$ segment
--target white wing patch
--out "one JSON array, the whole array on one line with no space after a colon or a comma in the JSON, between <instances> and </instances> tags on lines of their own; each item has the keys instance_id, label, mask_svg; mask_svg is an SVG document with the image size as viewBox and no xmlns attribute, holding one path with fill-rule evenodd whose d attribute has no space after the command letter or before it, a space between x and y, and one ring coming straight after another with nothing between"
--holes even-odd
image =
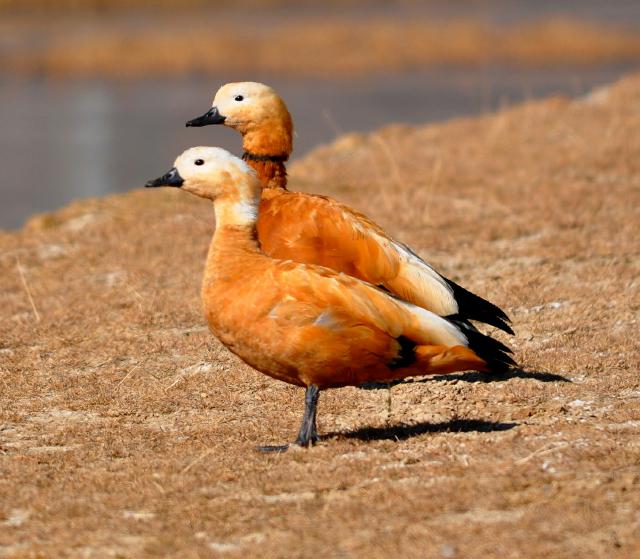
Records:
<instances>
[{"instance_id":1,"label":"white wing patch","mask_svg":"<svg viewBox=\"0 0 640 559\"><path fill-rule=\"evenodd\" d=\"M400 269L396 278L389 282L389 286L402 297L441 316L445 316L458 313L459 309L458 304L453 295L453 291L440 274L403 244L391 241L392 247L401 257L402 261Z\"/></svg>"},{"instance_id":2,"label":"white wing patch","mask_svg":"<svg viewBox=\"0 0 640 559\"><path fill-rule=\"evenodd\" d=\"M409 303L398 301L401 304L419 321L421 331L425 333L425 339L420 342L430 344L440 344L449 346L462 345L468 348L468 339L460 329L454 324L432 312L425 309Z\"/></svg>"}]
</instances>

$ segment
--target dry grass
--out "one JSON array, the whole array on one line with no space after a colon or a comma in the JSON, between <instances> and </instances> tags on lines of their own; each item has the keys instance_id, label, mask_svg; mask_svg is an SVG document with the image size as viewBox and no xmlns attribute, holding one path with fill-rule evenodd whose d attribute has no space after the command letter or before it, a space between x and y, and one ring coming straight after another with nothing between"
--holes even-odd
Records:
<instances>
[{"instance_id":1,"label":"dry grass","mask_svg":"<svg viewBox=\"0 0 640 559\"><path fill-rule=\"evenodd\" d=\"M37 13L42 12L50 14L67 13L97 12L101 13L110 12L130 12L133 8L152 12L159 10L167 10L175 13L194 8L212 8L216 9L235 8L254 8L307 5L312 6L317 3L312 0L0 0L0 11ZM369 0L325 0L325 3L357 4L366 4ZM387 3L412 3L412 0L387 0Z\"/></svg>"},{"instance_id":2,"label":"dry grass","mask_svg":"<svg viewBox=\"0 0 640 559\"><path fill-rule=\"evenodd\" d=\"M292 182L296 187L332 194L363 209L457 281L502 305L514 318L516 355L526 371L499 382L483 382L473 373L399 384L390 390L328 390L320 399L320 429L327 436L315 449L265 457L254 450L258 443L278 443L293 438L302 409L302 390L268 379L241 364L206 333L198 299L199 279L212 226L210 205L179 192L142 191L76 204L57 213L37 218L22 232L0 235L0 556L9 557L497 557L637 557L640 552L640 398L638 326L639 292L640 134L640 75L581 100L549 99L480 118L422 127L391 126L370 136L348 136L293 165ZM158 162L157 175L169 162Z\"/></svg>"},{"instance_id":3,"label":"dry grass","mask_svg":"<svg viewBox=\"0 0 640 559\"><path fill-rule=\"evenodd\" d=\"M102 77L137 78L154 76L204 74L254 75L259 72L274 75L314 76L357 75L410 70L441 65L476 66L490 63L529 66L593 65L635 62L640 56L640 33L632 31L577 21L555 20L504 27L492 27L477 21L406 21L401 24L395 21L370 17L354 20L347 18L288 18L265 25L261 18L229 19L215 13L210 17L156 17L139 26L108 18L100 22L83 22L72 19L52 24L50 19L35 21L6 18L0 27L5 43L12 46L0 52L0 62L5 72L22 75L45 75L55 77Z\"/></svg>"}]
</instances>

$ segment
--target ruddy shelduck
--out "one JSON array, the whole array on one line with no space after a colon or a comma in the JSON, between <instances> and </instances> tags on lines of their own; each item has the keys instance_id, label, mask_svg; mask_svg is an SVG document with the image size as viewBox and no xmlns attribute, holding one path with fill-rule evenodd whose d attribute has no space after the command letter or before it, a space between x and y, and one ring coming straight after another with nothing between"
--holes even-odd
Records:
<instances>
[{"instance_id":1,"label":"ruddy shelduck","mask_svg":"<svg viewBox=\"0 0 640 559\"><path fill-rule=\"evenodd\" d=\"M288 191L285 163L292 151L292 119L284 102L273 89L261 83L242 82L223 85L215 95L212 108L202 116L187 122L187 126L202 126L221 123L239 131L243 138L244 159L256 172L263 186L257 230L262 250L271 257L325 266L381 287L407 301L445 317L483 322L513 334L508 316L497 306L472 293L440 274L407 246L394 240L380 227L364 215L333 199L323 196Z\"/></svg>"},{"instance_id":2,"label":"ruddy shelduck","mask_svg":"<svg viewBox=\"0 0 640 559\"><path fill-rule=\"evenodd\" d=\"M256 230L262 185L256 174L245 162L220 148L196 147L186 151L176 159L174 167L163 176L147 183L148 187L173 186L214 202L216 227L207 257L201 293L206 319L213 334L228 348L252 367L274 378L306 388L305 411L296 443L306 447L317 440L316 407L320 390L360 384L369 381L380 382L418 375L440 374L469 370L489 371L514 364L505 346L461 321L450 320L398 298L366 282L325 267L268 256L261 250Z\"/></svg>"}]
</instances>

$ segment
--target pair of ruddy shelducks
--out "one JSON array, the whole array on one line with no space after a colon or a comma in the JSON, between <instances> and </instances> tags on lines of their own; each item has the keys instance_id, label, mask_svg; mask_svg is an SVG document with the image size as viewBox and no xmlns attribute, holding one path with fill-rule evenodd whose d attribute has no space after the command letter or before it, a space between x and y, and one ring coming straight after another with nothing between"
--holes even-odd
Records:
<instances>
[{"instance_id":1,"label":"pair of ruddy shelducks","mask_svg":"<svg viewBox=\"0 0 640 559\"><path fill-rule=\"evenodd\" d=\"M285 164L292 150L292 120L284 102L271 88L255 82L225 84L216 94L212 109L186 126L225 124L242 133L244 152L242 160L217 147L191 147L176 159L173 170L146 184L150 187L173 186L213 201L217 226L207 257L202 292L206 319L214 335L227 347L254 368L274 378L306 388L305 409L296 444L307 446L317 441L316 408L320 390L372 382L384 382L414 376L473 370L499 373L514 365L510 350L500 342L479 332L470 320L487 323L512 334L507 315L496 306L443 277L406 246L391 239L377 224L349 207L327 197L288 191Z\"/></svg>"}]
</instances>

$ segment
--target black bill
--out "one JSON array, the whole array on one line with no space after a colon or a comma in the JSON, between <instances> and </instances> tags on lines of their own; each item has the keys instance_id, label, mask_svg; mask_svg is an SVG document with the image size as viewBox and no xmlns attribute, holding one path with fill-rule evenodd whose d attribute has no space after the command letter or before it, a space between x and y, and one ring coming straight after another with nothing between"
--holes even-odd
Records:
<instances>
[{"instance_id":1,"label":"black bill","mask_svg":"<svg viewBox=\"0 0 640 559\"><path fill-rule=\"evenodd\" d=\"M219 112L217 107L213 106L208 112L201 116L188 121L186 124L187 127L200 127L209 125L220 124L224 123L226 117L222 116Z\"/></svg>"},{"instance_id":2,"label":"black bill","mask_svg":"<svg viewBox=\"0 0 640 559\"><path fill-rule=\"evenodd\" d=\"M168 172L162 176L158 178L149 181L144 185L147 187L159 187L164 186L181 187L184 181L175 167Z\"/></svg>"}]
</instances>

